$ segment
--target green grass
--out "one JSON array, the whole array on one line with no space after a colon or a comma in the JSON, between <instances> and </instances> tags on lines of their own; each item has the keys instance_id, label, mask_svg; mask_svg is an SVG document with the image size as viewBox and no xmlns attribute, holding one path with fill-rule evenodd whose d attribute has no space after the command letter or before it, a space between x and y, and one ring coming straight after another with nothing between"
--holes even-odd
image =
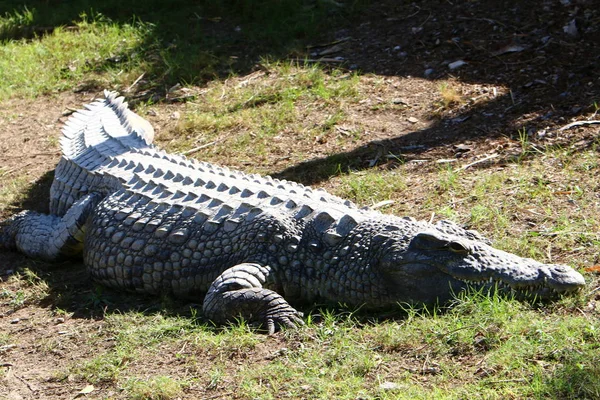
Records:
<instances>
[{"instance_id":1,"label":"green grass","mask_svg":"<svg viewBox=\"0 0 600 400\"><path fill-rule=\"evenodd\" d=\"M24 29L33 24L35 18L34 13L25 6L20 9L15 9L10 12L6 12L0 19L0 41L8 39L19 35Z\"/></svg>"},{"instance_id":2,"label":"green grass","mask_svg":"<svg viewBox=\"0 0 600 400\"><path fill-rule=\"evenodd\" d=\"M343 186L339 193L342 197L347 198L359 204L372 205L380 201L393 199L408 188L401 172L397 170L384 175L376 172L369 171L365 171L358 173L353 173L346 175L342 178Z\"/></svg>"},{"instance_id":3,"label":"green grass","mask_svg":"<svg viewBox=\"0 0 600 400\"><path fill-rule=\"evenodd\" d=\"M143 72L144 78L136 88L156 91L163 95L165 90L177 83L185 85L201 84L218 77L225 78L233 74L244 74L251 70L264 58L278 59L292 53L302 54L304 45L318 33L320 27L356 12L361 7L358 1L340 8L332 2L315 2L300 0L238 2L220 1L191 2L179 0L169 2L132 0L126 3L110 0L99 3L86 0L52 3L37 1L23 1L18 8L10 1L0 1L0 99L5 99L12 95L32 96L79 87L127 89ZM329 90L317 84L313 90L325 97L331 96ZM255 101L270 101L257 97Z\"/></svg>"},{"instance_id":4,"label":"green grass","mask_svg":"<svg viewBox=\"0 0 600 400\"><path fill-rule=\"evenodd\" d=\"M26 268L13 274L6 280L6 284L0 291L0 301L7 305L12 312L25 307L33 303L37 303L47 297L49 293L49 286L45 280L40 278L32 269Z\"/></svg>"},{"instance_id":5,"label":"green grass","mask_svg":"<svg viewBox=\"0 0 600 400\"><path fill-rule=\"evenodd\" d=\"M274 143L281 143L282 156L287 156L289 147L298 143L303 146L309 146L316 140L322 140L326 137L341 137L337 140L350 142L356 139L352 136L339 136L333 128L345 121L344 106L358 101L360 89L359 75L334 71L326 73L321 66L302 67L290 62L270 62L264 59L262 67L267 73L255 73L246 78L238 77L223 81L213 81L204 91L201 101L189 102L186 106L186 115L170 134L161 138L168 150L175 152L214 142L219 145L210 146L201 153L203 160L218 162L227 159L227 164L234 166L251 159L268 157ZM308 108L321 110L324 114L316 119L307 119ZM302 154L294 153L291 157L299 161L303 159Z\"/></svg>"},{"instance_id":6,"label":"green grass","mask_svg":"<svg viewBox=\"0 0 600 400\"><path fill-rule=\"evenodd\" d=\"M183 394L183 389L187 386L187 382L179 381L167 376L157 376L148 380L140 378L130 378L124 386L124 391L128 394L128 398L142 400L168 400L178 398Z\"/></svg>"},{"instance_id":7,"label":"green grass","mask_svg":"<svg viewBox=\"0 0 600 400\"><path fill-rule=\"evenodd\" d=\"M10 173L14 171L0 167L0 179L2 179L2 185L0 188L0 212L2 212L9 208L12 204L16 203L24 198L26 190L29 184L25 178L20 178L10 179Z\"/></svg>"},{"instance_id":8,"label":"green grass","mask_svg":"<svg viewBox=\"0 0 600 400\"><path fill-rule=\"evenodd\" d=\"M59 27L39 40L29 41L23 40L5 42L0 48L0 99L5 99L12 95L23 96L32 96L68 89L79 83L92 81L99 86L118 87L131 80L144 69L144 62L140 54L135 54L134 50L141 44L148 28L140 24L115 24L88 20L85 18L76 25L76 31L72 32Z\"/></svg>"},{"instance_id":9,"label":"green grass","mask_svg":"<svg viewBox=\"0 0 600 400\"><path fill-rule=\"evenodd\" d=\"M289 331L277 341L250 332L244 326L217 331L194 325L180 318L151 315L107 315L108 321L115 336L115 348L87 363L75 376L97 384L115 381L131 398L142 398L153 393L160 398L173 398L190 387L211 392L233 393L241 398L296 398L304 396L317 399L336 398L462 398L469 396L492 398L592 398L597 395L600 383L597 366L600 356L598 321L577 313L562 313L560 318L540 311L520 302L474 292L461 296L447 312L410 310L404 319L372 323L347 315L325 313L323 322L313 323L297 331ZM164 375L160 372L149 378L136 378L136 367L152 354L159 359L166 349L182 348L182 343L189 346L188 355L177 358L191 371L210 371L191 380ZM233 359L245 362L227 362Z\"/></svg>"},{"instance_id":10,"label":"green grass","mask_svg":"<svg viewBox=\"0 0 600 400\"><path fill-rule=\"evenodd\" d=\"M76 362L63 375L97 385L113 384L121 388L126 398L174 398L185 393L221 393L227 397L268 399L309 397L317 399L338 398L433 398L456 399L468 397L483 398L595 398L600 387L598 364L600 360L600 322L577 311L586 300L582 296L565 300L547 308L542 312L535 306L513 300L472 291L460 295L449 310L404 309L404 317L390 320L373 321L347 313L338 313L322 310L317 323L314 315L307 317L307 326L272 338L252 332L244 323L218 329L194 322L192 318L160 313L108 313L105 318L105 329L89 336L90 345L100 347L110 337L114 346L81 363ZM154 370L154 374L139 376L139 369ZM178 368L164 370L163 362ZM160 359L162 367L150 366Z\"/></svg>"}]
</instances>

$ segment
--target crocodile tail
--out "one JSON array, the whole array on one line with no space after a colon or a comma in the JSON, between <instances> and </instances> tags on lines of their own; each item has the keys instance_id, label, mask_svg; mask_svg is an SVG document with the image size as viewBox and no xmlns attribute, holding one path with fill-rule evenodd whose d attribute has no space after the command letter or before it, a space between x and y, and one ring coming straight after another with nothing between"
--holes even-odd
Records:
<instances>
[{"instance_id":1,"label":"crocodile tail","mask_svg":"<svg viewBox=\"0 0 600 400\"><path fill-rule=\"evenodd\" d=\"M104 98L85 106L85 109L75 112L65 123L60 141L62 156L56 169L50 197L50 213L62 216L72 204L88 192L109 193L111 184L111 178L103 175L103 167L111 163L114 159L131 152L153 148L154 131L150 123L130 110L126 102L116 92L104 91Z\"/></svg>"},{"instance_id":2,"label":"crocodile tail","mask_svg":"<svg viewBox=\"0 0 600 400\"><path fill-rule=\"evenodd\" d=\"M62 131L63 135L60 142L63 157L75 161L92 148L97 149L97 156L115 156L134 149L138 149L146 147L152 143L154 136L154 131L150 123L130 110L123 97L119 97L117 93L105 90L104 93L105 97L85 106L84 110L77 111L68 119Z\"/></svg>"}]
</instances>

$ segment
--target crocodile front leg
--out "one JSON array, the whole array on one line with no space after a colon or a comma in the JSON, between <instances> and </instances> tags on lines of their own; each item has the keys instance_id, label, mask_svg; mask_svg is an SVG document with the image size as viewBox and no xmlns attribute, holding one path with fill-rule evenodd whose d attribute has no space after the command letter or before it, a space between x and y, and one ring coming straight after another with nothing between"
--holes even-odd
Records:
<instances>
[{"instance_id":1,"label":"crocodile front leg","mask_svg":"<svg viewBox=\"0 0 600 400\"><path fill-rule=\"evenodd\" d=\"M302 314L289 305L287 301L276 292L263 287L270 273L270 268L251 263L245 263L229 268L216 278L205 297L203 305L203 311L206 317L219 324L241 317L252 322L266 323L269 334L273 334L277 326L295 327L299 325L303 325Z\"/></svg>"},{"instance_id":2,"label":"crocodile front leg","mask_svg":"<svg viewBox=\"0 0 600 400\"><path fill-rule=\"evenodd\" d=\"M16 249L30 257L51 261L66 257L76 256L81 254L87 218L102 198L100 194L92 193L86 195L73 204L63 217L42 214L31 211L24 211L3 222L0 226L0 248Z\"/></svg>"}]
</instances>

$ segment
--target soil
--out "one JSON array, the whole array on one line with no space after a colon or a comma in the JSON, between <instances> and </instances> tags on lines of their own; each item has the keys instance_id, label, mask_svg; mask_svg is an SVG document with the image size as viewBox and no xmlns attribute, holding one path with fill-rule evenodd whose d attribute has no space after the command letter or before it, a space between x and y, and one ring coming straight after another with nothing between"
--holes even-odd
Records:
<instances>
[{"instance_id":1,"label":"soil","mask_svg":"<svg viewBox=\"0 0 600 400\"><path fill-rule=\"evenodd\" d=\"M324 32L320 41L307 49L306 57L352 71L361 71L363 82L372 82L362 100L348 109L348 129L354 124L365 127L365 134L350 147L338 147L335 140L299 145L290 134L272 145L294 149L310 156L304 163L294 164L279 155L267 161L270 174L328 188L327 176L312 173L332 155L343 160L343 169L387 168L398 161L385 155L392 153L406 161L456 159L466 164L498 155L489 162L477 164L480 168L521 155L522 139L540 147L561 146L583 149L597 145L598 125L585 125L559 130L570 122L600 119L595 104L600 105L600 11L595 0L562 1L485 1L457 2L443 1L415 2L381 1L369 6L360 16ZM17 310L0 297L0 324L2 331L21 339L18 348L0 348L4 377L0 382L0 391L10 399L34 398L47 399L72 398L83 387L68 376L57 378L55 371L65 369L73 360L88 357L97 351L86 346L86 334L103 328L102 314L78 303L94 294L81 265L63 264L52 266L31 261L13 253L0 252L0 288L17 290L9 276L22 267L32 268L51 285L50 296L39 301L32 301ZM59 92L34 99L13 99L0 103L0 176L6 183L11 176L28 180L28 193L0 212L0 220L22 209L47 210L48 191L53 169L59 158L59 130L71 112L100 94L100 92ZM184 104L157 105L158 114L145 116L157 128L159 145L176 124L169 117L174 111L185 112ZM463 100L445 105L440 97L440 80L450 85ZM122 297L108 309L126 309L149 303L146 298ZM99 388L101 396L119 396L110 388ZM253 350L259 354L278 340L274 339ZM54 312L59 307L71 313L65 320ZM306 115L315 117L319 110L306 109ZM168 369L173 360L166 359L161 369Z\"/></svg>"}]
</instances>

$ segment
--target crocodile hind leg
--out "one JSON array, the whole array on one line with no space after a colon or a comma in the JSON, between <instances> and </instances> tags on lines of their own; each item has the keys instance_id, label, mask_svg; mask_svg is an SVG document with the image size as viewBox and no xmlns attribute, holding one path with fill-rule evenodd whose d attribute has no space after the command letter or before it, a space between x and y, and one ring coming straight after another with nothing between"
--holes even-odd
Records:
<instances>
[{"instance_id":1,"label":"crocodile hind leg","mask_svg":"<svg viewBox=\"0 0 600 400\"><path fill-rule=\"evenodd\" d=\"M82 253L85 224L89 215L102 198L100 194L92 193L86 195L73 204L64 216L47 215L31 211L24 211L1 223L0 228L0 248L16 249L30 257L51 261L67 257L77 256Z\"/></svg>"},{"instance_id":2,"label":"crocodile hind leg","mask_svg":"<svg viewBox=\"0 0 600 400\"><path fill-rule=\"evenodd\" d=\"M302 314L289 305L283 297L275 291L263 288L269 277L270 268L251 263L245 263L231 267L218 276L212 284L204 300L203 307L204 314L214 322L222 324L237 317L241 317L254 322L265 323L269 334L273 334L277 326L295 327L304 323L301 318Z\"/></svg>"}]
</instances>

